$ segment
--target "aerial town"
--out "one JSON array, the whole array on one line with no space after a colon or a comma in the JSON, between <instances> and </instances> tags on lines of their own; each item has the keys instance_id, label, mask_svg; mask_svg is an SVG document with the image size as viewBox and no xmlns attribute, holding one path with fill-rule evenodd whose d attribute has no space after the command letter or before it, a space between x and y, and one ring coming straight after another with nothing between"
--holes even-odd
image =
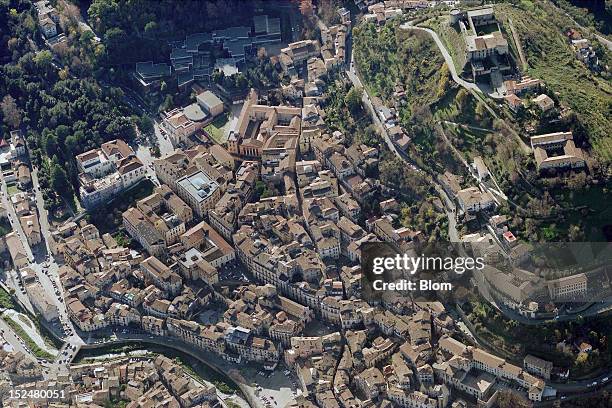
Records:
<instances>
[{"instance_id":1,"label":"aerial town","mask_svg":"<svg viewBox=\"0 0 612 408\"><path fill-rule=\"evenodd\" d=\"M551 0L498 1L460 0L140 1L0 0L0 199L0 400L3 407L118 407L331 408L612 407L612 266L611 159L612 30L598 10ZM435 274L452 290L423 291L421 295L388 288L372 297L372 258L388 255L400 257L477 260L483 267L440 267L402 273L402 280Z\"/></svg>"}]
</instances>

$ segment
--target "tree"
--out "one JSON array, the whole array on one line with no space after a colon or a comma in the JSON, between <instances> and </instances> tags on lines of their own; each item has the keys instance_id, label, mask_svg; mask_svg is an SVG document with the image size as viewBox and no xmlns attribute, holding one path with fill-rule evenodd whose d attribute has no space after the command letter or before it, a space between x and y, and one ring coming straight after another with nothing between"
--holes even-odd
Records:
<instances>
[{"instance_id":1,"label":"tree","mask_svg":"<svg viewBox=\"0 0 612 408\"><path fill-rule=\"evenodd\" d=\"M361 108L361 104L363 93L362 88L352 87L346 95L344 101L349 110L353 113L357 112Z\"/></svg>"},{"instance_id":2,"label":"tree","mask_svg":"<svg viewBox=\"0 0 612 408\"><path fill-rule=\"evenodd\" d=\"M260 47L257 52L257 57L259 61L262 61L266 59L267 57L267 52L265 48L264 47Z\"/></svg>"},{"instance_id":3,"label":"tree","mask_svg":"<svg viewBox=\"0 0 612 408\"><path fill-rule=\"evenodd\" d=\"M140 117L139 117L137 125L141 132L143 132L149 134L153 133L154 129L154 125L153 122L148 115L144 114Z\"/></svg>"},{"instance_id":4,"label":"tree","mask_svg":"<svg viewBox=\"0 0 612 408\"><path fill-rule=\"evenodd\" d=\"M39 52L34 56L33 60L37 66L40 70L45 71L50 67L52 62L53 56L49 50L44 50Z\"/></svg>"},{"instance_id":5,"label":"tree","mask_svg":"<svg viewBox=\"0 0 612 408\"><path fill-rule=\"evenodd\" d=\"M450 73L447 64L445 64L447 63L443 64L440 73L440 77L438 83L438 87L436 96L438 97L436 98L441 98L446 92L449 86L450 82Z\"/></svg>"},{"instance_id":6,"label":"tree","mask_svg":"<svg viewBox=\"0 0 612 408\"><path fill-rule=\"evenodd\" d=\"M312 15L313 13L313 7L312 0L300 0L299 3L299 9L302 14L303 15L307 17Z\"/></svg>"},{"instance_id":7,"label":"tree","mask_svg":"<svg viewBox=\"0 0 612 408\"><path fill-rule=\"evenodd\" d=\"M53 189L61 195L66 196L70 196L71 189L66 172L59 164L56 163L52 165L51 176L51 182Z\"/></svg>"},{"instance_id":8,"label":"tree","mask_svg":"<svg viewBox=\"0 0 612 408\"><path fill-rule=\"evenodd\" d=\"M21 121L21 114L19 108L18 108L14 98L10 95L6 95L3 99L1 104L1 108L4 118L6 124L13 129L19 128Z\"/></svg>"},{"instance_id":9,"label":"tree","mask_svg":"<svg viewBox=\"0 0 612 408\"><path fill-rule=\"evenodd\" d=\"M455 99L458 106L461 107L465 106L467 104L469 95L468 91L464 88L461 88L457 93Z\"/></svg>"},{"instance_id":10,"label":"tree","mask_svg":"<svg viewBox=\"0 0 612 408\"><path fill-rule=\"evenodd\" d=\"M153 21L150 21L145 25L144 30L147 35L152 35L156 33L158 29L158 25L157 22Z\"/></svg>"}]
</instances>

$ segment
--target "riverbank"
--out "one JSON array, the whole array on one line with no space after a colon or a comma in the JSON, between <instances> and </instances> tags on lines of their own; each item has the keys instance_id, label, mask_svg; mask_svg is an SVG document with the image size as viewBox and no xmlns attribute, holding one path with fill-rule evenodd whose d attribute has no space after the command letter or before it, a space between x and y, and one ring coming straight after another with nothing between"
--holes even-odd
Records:
<instances>
[{"instance_id":1,"label":"riverbank","mask_svg":"<svg viewBox=\"0 0 612 408\"><path fill-rule=\"evenodd\" d=\"M201 359L176 349L156 344L145 344L141 342L123 342L123 344L109 344L94 348L82 348L74 359L74 365L105 361L110 361L136 357L141 358L145 357L154 358L158 355L163 355L174 360L184 368L185 372L197 381L207 383L215 386L218 395L228 407L248 408L252 406L245 397L240 385L222 371L216 369Z\"/></svg>"}]
</instances>

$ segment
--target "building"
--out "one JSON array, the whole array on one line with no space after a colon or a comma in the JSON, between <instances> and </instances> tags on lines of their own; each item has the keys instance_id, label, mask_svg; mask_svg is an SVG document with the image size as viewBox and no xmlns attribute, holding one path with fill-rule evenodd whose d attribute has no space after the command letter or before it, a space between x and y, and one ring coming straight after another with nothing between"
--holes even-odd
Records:
<instances>
[{"instance_id":1,"label":"building","mask_svg":"<svg viewBox=\"0 0 612 408\"><path fill-rule=\"evenodd\" d=\"M223 113L224 107L222 100L217 97L213 92L209 91L204 91L196 96L197 103L205 112L213 118Z\"/></svg>"},{"instance_id":2,"label":"building","mask_svg":"<svg viewBox=\"0 0 612 408\"><path fill-rule=\"evenodd\" d=\"M27 214L29 215L24 215L19 218L20 224L30 246L34 246L42 242L42 236L39 221L37 215L33 214Z\"/></svg>"},{"instance_id":3,"label":"building","mask_svg":"<svg viewBox=\"0 0 612 408\"><path fill-rule=\"evenodd\" d=\"M172 75L172 67L166 63L161 63L155 64L151 61L147 62L142 62L136 63L135 69L132 74L132 78L137 90L144 94L151 93L155 93L160 90L161 83Z\"/></svg>"},{"instance_id":4,"label":"building","mask_svg":"<svg viewBox=\"0 0 612 408\"><path fill-rule=\"evenodd\" d=\"M543 378L549 381L553 365L553 363L549 361L530 355L526 355L524 359L523 366L527 371Z\"/></svg>"},{"instance_id":5,"label":"building","mask_svg":"<svg viewBox=\"0 0 612 408\"><path fill-rule=\"evenodd\" d=\"M368 399L375 399L386 390L386 382L382 373L377 367L371 367L363 371L355 377L355 384L363 393Z\"/></svg>"},{"instance_id":6,"label":"building","mask_svg":"<svg viewBox=\"0 0 612 408\"><path fill-rule=\"evenodd\" d=\"M477 187L468 187L470 188L463 189L457 192L457 200L462 210L466 213L477 213L477 212L489 210L495 207L495 202L491 194L487 191L482 191Z\"/></svg>"},{"instance_id":7,"label":"building","mask_svg":"<svg viewBox=\"0 0 612 408\"><path fill-rule=\"evenodd\" d=\"M164 238L142 212L137 208L130 208L123 213L123 225L130 236L138 241L143 248L152 256L161 256L165 252L166 246Z\"/></svg>"},{"instance_id":8,"label":"building","mask_svg":"<svg viewBox=\"0 0 612 408\"><path fill-rule=\"evenodd\" d=\"M542 112L546 112L549 111L554 108L555 104L553 100L548 95L544 94L539 95L533 99L533 101L539 108Z\"/></svg>"},{"instance_id":9,"label":"building","mask_svg":"<svg viewBox=\"0 0 612 408\"><path fill-rule=\"evenodd\" d=\"M59 22L59 14L56 9L52 6L50 2L45 0L35 2L35 6L38 14L38 19L39 25L44 36L48 39L55 37L58 33L57 27Z\"/></svg>"},{"instance_id":10,"label":"building","mask_svg":"<svg viewBox=\"0 0 612 408\"><path fill-rule=\"evenodd\" d=\"M531 138L531 146L534 152L537 167L539 171L555 168L580 168L585 167L586 163L582 149L575 146L572 132L558 132L548 134L533 136ZM562 154L557 153L562 150Z\"/></svg>"},{"instance_id":11,"label":"building","mask_svg":"<svg viewBox=\"0 0 612 408\"><path fill-rule=\"evenodd\" d=\"M294 139L299 140L301 129L301 117L302 109L288 106L270 106L258 104L258 94L252 89L243 106L234 130L230 131L227 143L227 150L232 154L245 157L261 158L266 144L267 149L271 149L280 144L273 140L284 141Z\"/></svg>"},{"instance_id":12,"label":"building","mask_svg":"<svg viewBox=\"0 0 612 408\"><path fill-rule=\"evenodd\" d=\"M140 265L140 268L143 272L146 278L150 279L156 286L171 295L175 295L181 292L182 285L182 280L180 276L174 272L167 266L154 256L151 256L143 261Z\"/></svg>"},{"instance_id":13,"label":"building","mask_svg":"<svg viewBox=\"0 0 612 408\"><path fill-rule=\"evenodd\" d=\"M79 192L83 206L88 209L94 208L112 199L117 195L139 183L146 176L146 169L129 146L123 140L117 139L103 144L101 148L88 151L76 156L77 167L79 171Z\"/></svg>"},{"instance_id":14,"label":"building","mask_svg":"<svg viewBox=\"0 0 612 408\"><path fill-rule=\"evenodd\" d=\"M209 209L213 208L219 200L221 196L221 190L219 184L210 178L209 178L203 171L197 171L181 178L176 182L177 190L176 188L177 195L191 207L196 215L201 218L207 213Z\"/></svg>"},{"instance_id":15,"label":"building","mask_svg":"<svg viewBox=\"0 0 612 408\"><path fill-rule=\"evenodd\" d=\"M174 146L183 145L187 145L190 138L207 124L207 115L202 109L198 103L194 103L184 107L176 108L166 113L162 122L162 126L168 134L170 140Z\"/></svg>"},{"instance_id":16,"label":"building","mask_svg":"<svg viewBox=\"0 0 612 408\"><path fill-rule=\"evenodd\" d=\"M22 242L17 233L13 231L4 237L14 268L19 269L23 268L29 264L29 258Z\"/></svg>"},{"instance_id":17,"label":"building","mask_svg":"<svg viewBox=\"0 0 612 408\"><path fill-rule=\"evenodd\" d=\"M49 294L46 293L40 283L34 282L25 286L26 292L30 301L38 313L48 322L58 319L59 315L58 308L48 298Z\"/></svg>"},{"instance_id":18,"label":"building","mask_svg":"<svg viewBox=\"0 0 612 408\"><path fill-rule=\"evenodd\" d=\"M585 296L587 293L587 276L583 273L573 275L553 280L547 281L548 288L551 299L556 300L563 300L578 299L586 301Z\"/></svg>"}]
</instances>

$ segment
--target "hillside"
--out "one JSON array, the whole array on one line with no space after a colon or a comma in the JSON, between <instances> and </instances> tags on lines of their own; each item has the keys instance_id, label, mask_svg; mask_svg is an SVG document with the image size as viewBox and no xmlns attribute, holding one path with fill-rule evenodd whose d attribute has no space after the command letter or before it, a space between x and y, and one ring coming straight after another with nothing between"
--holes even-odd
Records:
<instances>
[{"instance_id":1,"label":"hillside","mask_svg":"<svg viewBox=\"0 0 612 408\"><path fill-rule=\"evenodd\" d=\"M387 100L391 98L397 84L401 85L405 89L407 102L413 107L426 105L436 101L439 96L438 89L441 78L444 74L448 75L448 70L442 70L444 61L431 37L423 33L400 30L397 23L387 24L378 31L373 23L359 25L353 32L355 48L355 59L360 73L373 94Z\"/></svg>"},{"instance_id":2,"label":"hillside","mask_svg":"<svg viewBox=\"0 0 612 408\"><path fill-rule=\"evenodd\" d=\"M567 16L549 3L537 1L520 2L518 8L500 4L497 9L498 17L504 21L510 16L517 31L528 62L530 75L544 80L548 87L558 94L560 99L575 111L578 121L574 129L576 139L587 139L592 146L594 155L604 164L612 164L612 136L610 132L612 121L610 113L612 106L612 85L609 79L592 73L587 67L575 58L564 34L568 28L576 28ZM597 47L602 53L603 48Z\"/></svg>"}]
</instances>

